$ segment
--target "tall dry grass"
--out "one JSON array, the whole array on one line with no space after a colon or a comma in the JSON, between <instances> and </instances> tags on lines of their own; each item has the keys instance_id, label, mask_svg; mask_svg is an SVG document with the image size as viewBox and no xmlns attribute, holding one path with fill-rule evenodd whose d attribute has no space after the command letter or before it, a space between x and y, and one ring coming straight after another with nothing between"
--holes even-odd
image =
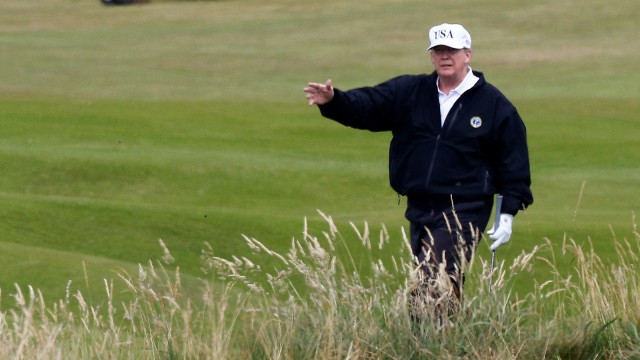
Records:
<instances>
[{"instance_id":1,"label":"tall dry grass","mask_svg":"<svg viewBox=\"0 0 640 360\"><path fill-rule=\"evenodd\" d=\"M470 280L466 285L460 311L444 325L436 321L414 321L406 305L416 276L405 233L400 240L392 239L383 225L379 234L371 234L366 222L362 228L352 224L353 232L360 241L355 247L329 217L323 214L329 228L315 236L306 226L301 239L293 239L287 253L276 252L256 239L245 236L245 241L252 254L228 259L217 257L209 246L201 253L205 272L197 287L184 284L179 270L167 270L172 258L167 249L163 260L140 266L137 274L120 271L117 278L104 281L104 299L89 301L69 284L66 298L48 304L39 290L17 286L10 295L0 292L0 359L426 359L640 359L640 277L637 266L640 249L640 237L634 221L632 239L611 239L618 251L616 259L603 260L589 247L580 246L568 236L558 246L549 240L509 261L500 261L492 275L489 263L480 257L468 270ZM513 293L511 284L524 278L533 282L532 291L525 294ZM537 282L530 275L534 264L547 266L549 279ZM559 268L557 258L568 256L575 261L569 272Z\"/></svg>"}]
</instances>

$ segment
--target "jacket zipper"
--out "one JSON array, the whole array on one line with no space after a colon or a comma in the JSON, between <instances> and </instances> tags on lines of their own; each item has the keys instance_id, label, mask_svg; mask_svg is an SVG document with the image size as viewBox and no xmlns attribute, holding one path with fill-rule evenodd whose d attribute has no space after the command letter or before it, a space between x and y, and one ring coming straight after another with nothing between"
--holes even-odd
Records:
<instances>
[{"instance_id":1,"label":"jacket zipper","mask_svg":"<svg viewBox=\"0 0 640 360\"><path fill-rule=\"evenodd\" d=\"M434 145L434 149L428 171L426 180L425 181L425 189L428 189L432 175L435 161L439 147L439 143L443 133L442 128L437 136L436 141ZM449 130L453 125L461 108L462 108L462 104L460 102L448 122L446 132L448 133Z\"/></svg>"},{"instance_id":2,"label":"jacket zipper","mask_svg":"<svg viewBox=\"0 0 640 360\"><path fill-rule=\"evenodd\" d=\"M446 132L448 133L453 126L457 118L458 114L462 107L462 103L458 103L458 105L455 110L452 116L447 125L447 129Z\"/></svg>"},{"instance_id":3,"label":"jacket zipper","mask_svg":"<svg viewBox=\"0 0 640 360\"><path fill-rule=\"evenodd\" d=\"M484 187L484 191L485 193L489 191L489 171L487 170L485 170Z\"/></svg>"},{"instance_id":4,"label":"jacket zipper","mask_svg":"<svg viewBox=\"0 0 640 360\"><path fill-rule=\"evenodd\" d=\"M436 141L434 145L434 149L432 155L431 161L429 167L426 180L425 181L425 189L428 189L433 170L439 144L441 136L440 132L436 139Z\"/></svg>"}]
</instances>

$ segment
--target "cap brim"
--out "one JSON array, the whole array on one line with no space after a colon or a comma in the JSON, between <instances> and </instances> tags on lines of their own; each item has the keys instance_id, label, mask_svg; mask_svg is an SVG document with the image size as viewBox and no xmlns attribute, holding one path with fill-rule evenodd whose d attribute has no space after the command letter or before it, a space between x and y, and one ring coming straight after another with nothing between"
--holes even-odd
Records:
<instances>
[{"instance_id":1,"label":"cap brim","mask_svg":"<svg viewBox=\"0 0 640 360\"><path fill-rule=\"evenodd\" d=\"M435 47L440 46L444 46L455 49L463 49L464 47L465 46L461 44L457 44L449 42L437 42L432 44L431 44L428 49L429 50L430 50Z\"/></svg>"}]
</instances>

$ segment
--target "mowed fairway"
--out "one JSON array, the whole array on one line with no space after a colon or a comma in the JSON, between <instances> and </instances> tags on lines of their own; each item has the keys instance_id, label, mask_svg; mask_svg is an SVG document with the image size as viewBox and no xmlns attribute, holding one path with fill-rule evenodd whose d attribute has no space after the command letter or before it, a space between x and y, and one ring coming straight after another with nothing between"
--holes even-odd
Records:
<instances>
[{"instance_id":1,"label":"mowed fairway","mask_svg":"<svg viewBox=\"0 0 640 360\"><path fill-rule=\"evenodd\" d=\"M366 220L375 232L384 223L400 247L405 202L388 187L386 155L390 134L374 134L348 129L321 118L316 109L307 107L302 90L307 81L333 80L338 88L372 85L399 74L432 71L426 52L426 29L444 21L464 23L474 39L473 68L481 71L515 103L528 126L535 204L516 218L512 242L498 252L501 261L549 240L559 248L564 238L592 244L603 257L614 254L612 240L630 237L635 227L640 195L640 112L637 64L640 42L636 21L640 15L640 3L633 1L499 1L451 1L441 5L420 1L341 1L307 2L280 0L154 2L144 6L104 7L96 0L0 0L0 287L3 295L12 292L14 283L35 286L54 299L65 295L66 284L100 293L102 277L112 278L117 269L135 270L136 265L162 256L159 238L166 243L184 274L200 276L199 255L206 241L220 257L246 254L242 233L282 251L302 232L305 216L318 233L326 228L316 208L336 219L347 239L351 238L350 220L361 226ZM547 268L540 263L535 275L544 280ZM487 258L487 246L480 246L480 256ZM517 286L527 288L530 278ZM558 261L570 265L569 257Z\"/></svg>"}]
</instances>

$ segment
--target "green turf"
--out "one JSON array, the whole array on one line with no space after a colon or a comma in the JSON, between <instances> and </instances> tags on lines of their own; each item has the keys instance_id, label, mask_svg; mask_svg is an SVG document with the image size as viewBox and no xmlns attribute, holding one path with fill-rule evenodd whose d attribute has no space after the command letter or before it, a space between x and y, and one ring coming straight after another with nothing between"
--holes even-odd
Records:
<instances>
[{"instance_id":1,"label":"green turf","mask_svg":"<svg viewBox=\"0 0 640 360\"><path fill-rule=\"evenodd\" d=\"M96 263L96 277L108 276L111 267L136 264L162 255L157 239L165 240L185 273L199 275L199 254L204 242L211 243L218 256L246 253L241 234L252 236L280 250L301 233L305 216L316 230L325 230L316 208L334 217L348 234L347 222L385 224L398 242L405 209L387 183L387 147L390 135L354 131L325 120L307 106L301 89L307 81L323 81L330 76L339 88L374 84L397 74L432 71L425 52L427 27L445 21L465 23L474 38L473 68L481 71L517 105L528 127L535 205L516 218L513 241L499 252L503 260L549 239L557 245L568 235L583 243L591 239L599 252L609 255L612 239L630 236L638 206L640 171L637 98L640 93L634 58L640 49L640 38L633 36L640 5L629 1L545 1L525 4L520 1L453 1L438 6L424 1L386 2L331 1L314 3L279 0L163 2L127 7L104 7L96 0L0 0L0 241L2 256L1 290L10 292L14 283L35 285L54 297L62 296L68 279L83 282L82 262Z\"/></svg>"}]
</instances>

